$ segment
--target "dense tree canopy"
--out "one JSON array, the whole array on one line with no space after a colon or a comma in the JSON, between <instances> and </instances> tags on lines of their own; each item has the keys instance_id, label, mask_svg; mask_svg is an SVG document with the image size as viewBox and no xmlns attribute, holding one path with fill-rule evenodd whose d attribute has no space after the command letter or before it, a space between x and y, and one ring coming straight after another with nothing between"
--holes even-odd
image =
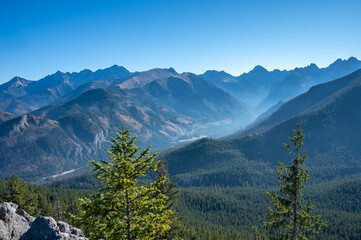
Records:
<instances>
[{"instance_id":1,"label":"dense tree canopy","mask_svg":"<svg viewBox=\"0 0 361 240\"><path fill-rule=\"evenodd\" d=\"M78 216L74 216L76 221L82 225L87 229L92 229L87 231L91 239L150 239L162 238L171 228L173 212L167 205L168 197L162 192L167 181L167 176L163 175L159 176L148 184L141 184L139 180L144 177L149 173L157 170L158 161L153 161L157 154L149 154L150 147L139 153L140 147L136 147L134 143L136 138L130 136L129 131L123 128L116 138L112 138L113 145L111 150L109 151L110 157L109 161L102 160L101 163L90 162L101 181L102 186L92 199L86 198L81 200L81 206L82 210Z\"/></svg>"}]
</instances>

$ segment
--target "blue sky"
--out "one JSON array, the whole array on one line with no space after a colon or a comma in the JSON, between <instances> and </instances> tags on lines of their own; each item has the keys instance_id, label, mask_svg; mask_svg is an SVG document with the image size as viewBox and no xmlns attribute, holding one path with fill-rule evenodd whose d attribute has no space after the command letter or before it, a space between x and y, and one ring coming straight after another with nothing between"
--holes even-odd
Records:
<instances>
[{"instance_id":1,"label":"blue sky","mask_svg":"<svg viewBox=\"0 0 361 240\"><path fill-rule=\"evenodd\" d=\"M20 76L33 81L57 71L79 71L85 68L93 70L108 67L115 64L124 66L131 71L140 71L158 67L173 67L179 72L188 72L201 73L209 69L223 70L235 75L251 70L255 65L261 65L270 70L275 68L286 69L308 65L312 62L323 68L338 58L361 57L361 1L306 0L300 1L256 0L252 1L178 0L119 0L115 1L107 0L100 1L64 0L30 1L0 0L0 83L10 80L13 76Z\"/></svg>"}]
</instances>

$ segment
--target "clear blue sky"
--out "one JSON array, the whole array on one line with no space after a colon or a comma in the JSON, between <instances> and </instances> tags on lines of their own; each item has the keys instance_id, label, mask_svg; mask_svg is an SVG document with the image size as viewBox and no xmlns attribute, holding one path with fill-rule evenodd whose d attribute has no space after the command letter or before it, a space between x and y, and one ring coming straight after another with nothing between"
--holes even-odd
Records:
<instances>
[{"instance_id":1,"label":"clear blue sky","mask_svg":"<svg viewBox=\"0 0 361 240\"><path fill-rule=\"evenodd\" d=\"M286 69L307 65L312 62L322 67L328 65L338 58L347 58L351 56L361 59L361 1L305 0L300 1L286 0L282 1L274 0L230 1L198 0L104 0L100 1L64 0L28 1L0 0L0 83L10 80L13 76L21 76L33 81L57 71L79 71L85 68L93 70L108 67L115 64L121 65L132 71L141 71L156 67L173 67L179 72L187 71L201 73L208 69L224 70L235 75L248 71L258 64L270 70L275 68Z\"/></svg>"}]
</instances>

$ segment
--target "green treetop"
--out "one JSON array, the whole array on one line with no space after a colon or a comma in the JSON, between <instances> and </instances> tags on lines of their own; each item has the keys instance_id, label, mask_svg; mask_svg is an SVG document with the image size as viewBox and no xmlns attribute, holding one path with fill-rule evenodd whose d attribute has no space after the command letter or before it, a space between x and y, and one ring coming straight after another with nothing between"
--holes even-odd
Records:
<instances>
[{"instance_id":1,"label":"green treetop","mask_svg":"<svg viewBox=\"0 0 361 240\"><path fill-rule=\"evenodd\" d=\"M167 181L166 177L160 177L146 185L139 184L139 179L149 173L156 171L158 162L153 161L157 154L149 155L150 147L140 153L140 147L136 147L134 143L136 138L129 135L129 131L123 129L118 133L116 138L112 138L113 146L109 152L110 156L110 160L99 163L91 162L102 184L101 189L93 196L93 200L86 198L81 200L81 206L82 210L79 216L74 216L74 220L83 226L89 234L90 239L125 239L129 240L142 239L155 239L160 238L166 234L170 229L172 222L173 211L167 208L166 204L168 197L160 191L160 187L164 185Z\"/></svg>"},{"instance_id":2,"label":"green treetop","mask_svg":"<svg viewBox=\"0 0 361 240\"><path fill-rule=\"evenodd\" d=\"M6 180L5 179L4 185L1 190L0 198L0 202L1 201L13 202L19 206L19 208L23 209L32 215L36 215L38 214L37 209L37 202L33 200L37 198L36 194L33 193L29 191L27 184L20 178L15 174L10 178Z\"/></svg>"},{"instance_id":3,"label":"green treetop","mask_svg":"<svg viewBox=\"0 0 361 240\"><path fill-rule=\"evenodd\" d=\"M279 170L277 167L275 170L278 176L280 183L280 194L269 192L266 193L274 206L268 208L267 217L270 218L268 222L263 223L264 228L268 231L268 237L271 239L290 239L294 240L298 239L307 240L307 233L319 233L327 224L320 219L320 216L310 216L311 212L314 207L311 203L311 201L304 202L302 190L304 188L304 184L309 179L308 170L306 169L305 162L307 159L307 155L302 155L303 140L305 136L302 129L300 129L300 124L297 122L297 129L293 130L294 136L289 138L289 144L284 144L284 147L294 155L291 166L287 166L280 162L278 162ZM260 234L256 228L255 229L259 239L268 239L265 235Z\"/></svg>"}]
</instances>

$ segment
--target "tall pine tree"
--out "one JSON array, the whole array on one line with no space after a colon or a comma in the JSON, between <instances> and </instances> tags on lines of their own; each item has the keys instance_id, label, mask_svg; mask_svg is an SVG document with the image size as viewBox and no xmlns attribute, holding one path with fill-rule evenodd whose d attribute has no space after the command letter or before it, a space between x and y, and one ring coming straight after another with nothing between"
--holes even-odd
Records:
<instances>
[{"instance_id":1,"label":"tall pine tree","mask_svg":"<svg viewBox=\"0 0 361 240\"><path fill-rule=\"evenodd\" d=\"M11 177L12 178L6 179L4 184L1 195L2 195L2 199L0 199L2 201L12 202L18 205L20 207L19 208L23 209L31 215L36 215L37 213L37 201L33 201L35 200L37 196L33 193L29 191L28 185L20 178L15 174Z\"/></svg>"},{"instance_id":2,"label":"tall pine tree","mask_svg":"<svg viewBox=\"0 0 361 240\"><path fill-rule=\"evenodd\" d=\"M305 136L302 129L300 129L300 124L297 122L297 129L293 130L294 136L289 138L289 144L284 144L285 149L294 155L291 166L287 166L280 162L278 162L279 170L277 167L275 170L278 176L280 183L280 194L269 192L266 193L274 206L268 208L267 217L270 218L268 222L263 223L263 226L268 232L267 236L260 234L256 228L253 228L257 231L258 239L267 239L267 237L271 239L290 239L294 240L299 239L306 240L308 233L318 234L327 224L321 220L319 216L311 216L311 212L314 207L309 199L305 204L302 191L304 187L304 183L309 179L308 170L306 169L305 162L308 159L306 155L302 155L303 140Z\"/></svg>"},{"instance_id":3,"label":"tall pine tree","mask_svg":"<svg viewBox=\"0 0 361 240\"><path fill-rule=\"evenodd\" d=\"M113 145L110 153L110 161L103 160L99 163L91 162L102 184L101 188L96 195L93 196L93 200L89 199L81 199L81 213L75 217L74 221L83 226L91 239L125 239L129 240L142 239L154 239L161 238L169 230L172 223L171 219L174 214L172 210L166 208L166 202L168 197L159 190L167 181L166 177L160 177L146 185L140 184L139 179L147 174L156 170L158 162L153 161L157 154L150 155L150 147L140 152L140 147L136 147L134 143L136 138L130 136L129 131L123 128L116 138L112 138Z\"/></svg>"},{"instance_id":4,"label":"tall pine tree","mask_svg":"<svg viewBox=\"0 0 361 240\"><path fill-rule=\"evenodd\" d=\"M160 160L156 170L155 175L156 179L163 178L166 180L159 186L159 193L163 194L168 197L165 202L165 206L164 211L169 210L173 210L175 205L180 197L180 191L177 187L177 184L172 182L171 181L168 174L168 166L166 161ZM170 225L171 229L165 232L163 236L158 236L157 239L181 239L185 234L185 226L181 222L181 217L175 212L171 217L172 224Z\"/></svg>"}]
</instances>

